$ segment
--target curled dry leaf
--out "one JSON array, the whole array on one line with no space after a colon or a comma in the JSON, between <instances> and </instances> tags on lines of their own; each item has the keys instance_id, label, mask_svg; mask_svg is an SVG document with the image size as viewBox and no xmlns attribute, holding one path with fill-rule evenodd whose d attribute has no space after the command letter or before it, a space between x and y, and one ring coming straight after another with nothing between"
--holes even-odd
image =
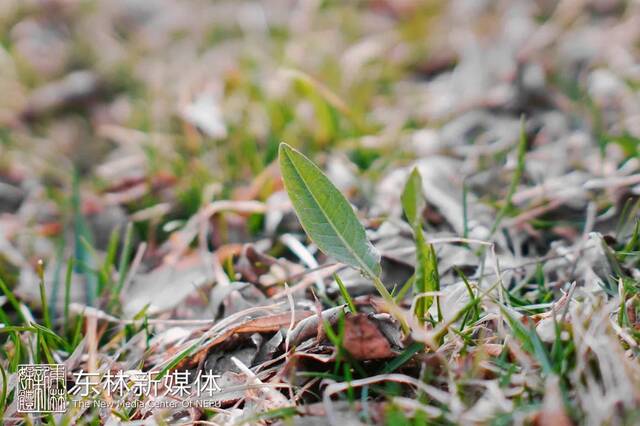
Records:
<instances>
[{"instance_id":1,"label":"curled dry leaf","mask_svg":"<svg viewBox=\"0 0 640 426\"><path fill-rule=\"evenodd\" d=\"M124 294L123 310L127 316L132 316L148 305L149 312L159 312L173 308L201 286L213 280L209 275L207 260L197 253L190 253L175 264L166 263L148 273L136 275L131 289Z\"/></svg>"},{"instance_id":2,"label":"curled dry leaf","mask_svg":"<svg viewBox=\"0 0 640 426\"><path fill-rule=\"evenodd\" d=\"M289 336L291 345L298 345L308 339L317 336L318 330L322 327L318 320L319 319L318 315L313 315L302 320L294 327ZM323 323L325 321L332 325L336 322L341 312L344 312L344 306L340 306L324 310L321 315Z\"/></svg>"},{"instance_id":3,"label":"curled dry leaf","mask_svg":"<svg viewBox=\"0 0 640 426\"><path fill-rule=\"evenodd\" d=\"M182 360L176 367L177 370L198 365L208 354L212 348L224 342L236 334L271 333L277 332L282 328L290 326L292 322L292 316L290 311L281 313L250 319L233 327L228 328L220 333L207 344L203 345L193 357L188 357ZM293 315L293 323L296 324L313 314L310 311L296 310Z\"/></svg>"},{"instance_id":4,"label":"curled dry leaf","mask_svg":"<svg viewBox=\"0 0 640 426\"><path fill-rule=\"evenodd\" d=\"M252 244L247 244L243 246L241 255L235 267L235 270L240 273L245 280L252 283L258 283L261 275L265 274L269 271L269 267L277 263L277 259L271 256L265 254L260 251Z\"/></svg>"}]
</instances>

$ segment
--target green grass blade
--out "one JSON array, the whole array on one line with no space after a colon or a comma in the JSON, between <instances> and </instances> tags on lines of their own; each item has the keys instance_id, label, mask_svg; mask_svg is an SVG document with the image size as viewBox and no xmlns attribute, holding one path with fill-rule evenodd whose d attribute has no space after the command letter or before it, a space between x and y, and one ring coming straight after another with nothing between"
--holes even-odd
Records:
<instances>
[{"instance_id":1,"label":"green grass blade","mask_svg":"<svg viewBox=\"0 0 640 426\"><path fill-rule=\"evenodd\" d=\"M404 298L408 291L414 286L415 280L415 273L408 278L406 282L405 282L397 293L398 294L394 294L394 298L396 302L396 303L400 303Z\"/></svg>"},{"instance_id":2,"label":"green grass blade","mask_svg":"<svg viewBox=\"0 0 640 426\"><path fill-rule=\"evenodd\" d=\"M21 359L23 351L23 344L20 336L17 331L13 331L15 332L11 332L11 337L13 341L14 347L14 352L9 363L9 372L16 372L19 364L21 364Z\"/></svg>"},{"instance_id":3,"label":"green grass blade","mask_svg":"<svg viewBox=\"0 0 640 426\"><path fill-rule=\"evenodd\" d=\"M505 200L504 204L498 213L491 229L490 234L493 235L498 228L502 220L512 206L512 199L522 178L525 166L525 158L527 146L524 117L522 117L521 124L520 137L517 149L517 164Z\"/></svg>"},{"instance_id":4,"label":"green grass blade","mask_svg":"<svg viewBox=\"0 0 640 426\"><path fill-rule=\"evenodd\" d=\"M36 328L28 326L6 326L4 327L0 327L0 333L26 332L24 331L31 332L35 332Z\"/></svg>"},{"instance_id":5,"label":"green grass blade","mask_svg":"<svg viewBox=\"0 0 640 426\"><path fill-rule=\"evenodd\" d=\"M4 413L5 411L7 396L8 389L7 382L7 376L6 371L1 362L0 365L0 372L2 376L2 392L0 398L0 413Z\"/></svg>"},{"instance_id":6,"label":"green grass blade","mask_svg":"<svg viewBox=\"0 0 640 426\"><path fill-rule=\"evenodd\" d=\"M73 209L74 221L74 245L75 257L77 261L75 264L76 272L84 274L86 279L86 300L88 306L93 306L97 298L98 284L95 274L91 272L87 265L91 265L92 261L91 253L87 249L87 244L91 248L92 237L84 216L82 214L78 174L74 174L73 183L73 188L71 201ZM83 241L87 242L86 246Z\"/></svg>"},{"instance_id":7,"label":"green grass blade","mask_svg":"<svg viewBox=\"0 0 640 426\"><path fill-rule=\"evenodd\" d=\"M60 289L60 273L62 266L62 261L64 240L61 240L58 246L57 251L53 276L51 286L51 290L49 296L49 315L53 322L55 322L57 318L57 305L58 297Z\"/></svg>"},{"instance_id":8,"label":"green grass blade","mask_svg":"<svg viewBox=\"0 0 640 426\"><path fill-rule=\"evenodd\" d=\"M336 282L338 285L340 292L348 307L351 313L357 313L357 310L355 305L343 282L337 274L334 274L334 278Z\"/></svg>"},{"instance_id":9,"label":"green grass blade","mask_svg":"<svg viewBox=\"0 0 640 426\"><path fill-rule=\"evenodd\" d=\"M37 272L39 279L39 287L41 302L41 306L43 317L43 321L46 328L52 329L50 316L48 307L47 303L47 299L45 286L44 279L44 265L42 261L43 260L39 260L37 266Z\"/></svg>"},{"instance_id":10,"label":"green grass blade","mask_svg":"<svg viewBox=\"0 0 640 426\"><path fill-rule=\"evenodd\" d=\"M623 252L628 253L629 253L633 252L635 248L638 244L638 241L640 241L640 220L637 220L635 224L633 232L629 240L625 245Z\"/></svg>"},{"instance_id":11,"label":"green grass blade","mask_svg":"<svg viewBox=\"0 0 640 426\"><path fill-rule=\"evenodd\" d=\"M82 333L83 323L84 325L84 320L83 316L79 315L77 315L74 332L71 341L71 349L75 349L81 340L83 335Z\"/></svg>"},{"instance_id":12,"label":"green grass blade","mask_svg":"<svg viewBox=\"0 0 640 426\"><path fill-rule=\"evenodd\" d=\"M65 331L69 331L69 316L70 294L70 289L73 270L73 259L74 258L70 257L67 263L67 267L65 275L65 282L64 305L64 325Z\"/></svg>"},{"instance_id":13,"label":"green grass blade","mask_svg":"<svg viewBox=\"0 0 640 426\"><path fill-rule=\"evenodd\" d=\"M13 307L17 314L22 320L26 324L28 323L20 307L20 304L13 293L11 291L2 279L0 277L0 288L7 298L9 302Z\"/></svg>"},{"instance_id":14,"label":"green grass blade","mask_svg":"<svg viewBox=\"0 0 640 426\"><path fill-rule=\"evenodd\" d=\"M113 300L117 300L124 285L129 266L129 261L132 249L133 223L128 223L126 228L125 235L124 243L120 255L118 267L118 280L116 288L113 295Z\"/></svg>"},{"instance_id":15,"label":"green grass blade","mask_svg":"<svg viewBox=\"0 0 640 426\"><path fill-rule=\"evenodd\" d=\"M425 349L425 345L420 342L414 342L410 345L399 355L386 364L381 374L388 374L394 372L398 368L407 362L412 357L417 353Z\"/></svg>"}]
</instances>

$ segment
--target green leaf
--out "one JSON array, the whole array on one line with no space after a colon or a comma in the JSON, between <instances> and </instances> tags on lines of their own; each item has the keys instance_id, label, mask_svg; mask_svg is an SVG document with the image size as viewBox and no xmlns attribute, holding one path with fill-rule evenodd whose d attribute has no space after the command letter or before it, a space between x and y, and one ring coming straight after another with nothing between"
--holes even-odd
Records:
<instances>
[{"instance_id":1,"label":"green leaf","mask_svg":"<svg viewBox=\"0 0 640 426\"><path fill-rule=\"evenodd\" d=\"M283 142L279 149L279 163L285 187L302 226L307 234L323 252L339 261L361 270L372 278L377 278L381 271L379 254L367 237L364 228L347 200L316 165L298 151Z\"/></svg>"},{"instance_id":2,"label":"green leaf","mask_svg":"<svg viewBox=\"0 0 640 426\"><path fill-rule=\"evenodd\" d=\"M7 380L7 375L5 370L1 363L0 365L0 372L2 376L2 395L0 398L0 412L5 412L5 408L6 404L8 391Z\"/></svg>"},{"instance_id":3,"label":"green leaf","mask_svg":"<svg viewBox=\"0 0 640 426\"><path fill-rule=\"evenodd\" d=\"M357 313L357 309L354 303L343 282L338 275L334 273L334 278L339 288L341 294L351 313L355 314Z\"/></svg>"},{"instance_id":4,"label":"green leaf","mask_svg":"<svg viewBox=\"0 0 640 426\"><path fill-rule=\"evenodd\" d=\"M423 194L422 183L422 178L417 168L414 168L407 181L401 197L402 206L408 221L414 231L416 250L416 267L414 277L414 283L415 291L417 294L428 292L438 291L440 286L437 265L437 259L434 248L431 244L427 244L425 240L422 228L422 213L426 204ZM424 321L429 309L433 302L433 296L421 296L416 302L415 314L419 321ZM441 315L439 311L439 319Z\"/></svg>"},{"instance_id":5,"label":"green leaf","mask_svg":"<svg viewBox=\"0 0 640 426\"><path fill-rule=\"evenodd\" d=\"M389 374L393 372L412 358L415 354L424 350L425 348L425 344L421 342L413 342L399 355L387 363L384 367L381 373L384 374Z\"/></svg>"},{"instance_id":6,"label":"green leaf","mask_svg":"<svg viewBox=\"0 0 640 426\"><path fill-rule=\"evenodd\" d=\"M417 293L434 292L440 290L439 275L437 264L437 257L433 245L426 243L422 229L418 228L416 230L416 254L417 258L415 274L415 288ZM433 296L423 296L417 301L415 314L420 321L424 320L433 302ZM438 305L438 320L442 319L439 303Z\"/></svg>"},{"instance_id":7,"label":"green leaf","mask_svg":"<svg viewBox=\"0 0 640 426\"><path fill-rule=\"evenodd\" d=\"M422 211L424 210L426 203L423 196L422 185L422 178L417 168L414 168L407 181L401 197L402 206L409 223L414 229L421 224L422 217Z\"/></svg>"}]
</instances>

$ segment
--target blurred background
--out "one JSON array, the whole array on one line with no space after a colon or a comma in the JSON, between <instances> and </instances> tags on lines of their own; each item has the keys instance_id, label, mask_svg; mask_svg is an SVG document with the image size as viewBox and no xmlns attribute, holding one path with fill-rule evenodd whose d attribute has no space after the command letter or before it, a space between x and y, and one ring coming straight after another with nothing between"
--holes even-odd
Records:
<instances>
[{"instance_id":1,"label":"blurred background","mask_svg":"<svg viewBox=\"0 0 640 426\"><path fill-rule=\"evenodd\" d=\"M226 386L253 386L225 399L221 424L267 421L296 414L296 424L325 424L329 415L362 410L356 424L406 424L405 413L424 425L427 418L465 424L638 424L640 309L640 0L263 0L0 0L0 366L10 389L0 399L0 411L15 412L16 403L7 403L19 363L66 363L68 376L73 370L203 368L225 373ZM382 280L412 323L411 339L391 321L370 280L324 256L301 229L283 187L276 159L280 142L288 143L314 160L354 205L382 259ZM436 250L428 279L441 288L430 322L419 325L409 313L418 288L415 239L400 206L400 195L412 168L420 170L426 203L421 224ZM146 411L85 413L94 422L153 421ZM170 414L152 413L158 422L210 418L192 409ZM339 325L328 342L314 314L324 308L322 319ZM375 382L390 372L409 375L408 385ZM344 385L339 410L321 408L338 388ZM352 296L360 314L338 315ZM419 379L429 382L432 389L409 390ZM333 273L338 271L348 291L339 292ZM352 378L367 386L355 397ZM370 355L382 347L387 364ZM353 370L346 353L361 355ZM269 386L253 387L256 372ZM293 325L297 315L314 321Z\"/></svg>"},{"instance_id":2,"label":"blurred background","mask_svg":"<svg viewBox=\"0 0 640 426\"><path fill-rule=\"evenodd\" d=\"M2 0L0 8L0 275L12 286L32 279L36 259L45 259L48 273L58 276L68 255L85 260L106 250L114 230L124 233L125 223L133 222L135 243L147 243L142 270L155 268L181 243L171 239L201 207L214 200L263 201L273 213L283 196L274 160L282 140L310 155L366 215L380 217L399 211L393 169L430 157L433 171L430 226L445 233L482 238L490 237L491 211L500 208L517 162L516 151L522 116L525 120L528 154L523 182L534 189L515 194L513 216L534 208L533 216L519 221L528 234L543 255L549 239L573 239L582 231L587 203L592 203L604 228L638 192L638 142L640 135L640 3L631 0L415 1L410 0L326 1ZM217 226L205 240L209 249L258 239L288 225L258 209L211 219ZM479 208L462 224L462 189ZM610 189L607 178L629 180Z\"/></svg>"}]
</instances>

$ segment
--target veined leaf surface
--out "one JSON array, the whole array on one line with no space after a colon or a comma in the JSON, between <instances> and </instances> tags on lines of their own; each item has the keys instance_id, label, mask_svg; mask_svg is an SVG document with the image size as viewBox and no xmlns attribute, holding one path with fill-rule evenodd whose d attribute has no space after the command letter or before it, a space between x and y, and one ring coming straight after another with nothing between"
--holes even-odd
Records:
<instances>
[{"instance_id":1,"label":"veined leaf surface","mask_svg":"<svg viewBox=\"0 0 640 426\"><path fill-rule=\"evenodd\" d=\"M322 251L339 261L361 270L372 277L378 277L380 273L380 255L368 239L364 229L348 201L315 164L298 151L283 142L279 149L279 163L285 187L304 230Z\"/></svg>"}]
</instances>

